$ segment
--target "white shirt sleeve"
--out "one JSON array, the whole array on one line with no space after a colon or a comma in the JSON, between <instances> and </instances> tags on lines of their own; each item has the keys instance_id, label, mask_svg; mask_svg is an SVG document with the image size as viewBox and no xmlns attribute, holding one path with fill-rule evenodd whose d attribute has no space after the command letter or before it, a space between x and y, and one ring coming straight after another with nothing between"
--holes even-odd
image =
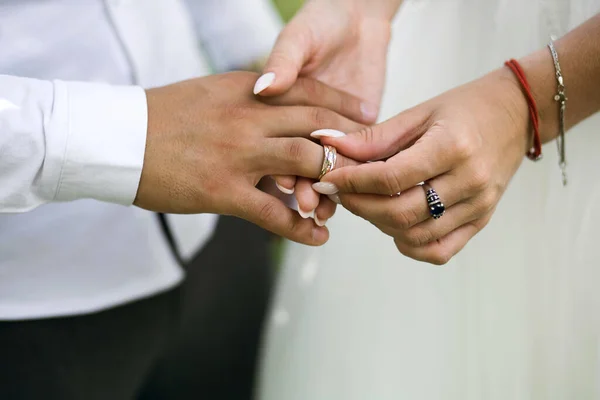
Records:
<instances>
[{"instance_id":1,"label":"white shirt sleeve","mask_svg":"<svg viewBox=\"0 0 600 400\"><path fill-rule=\"evenodd\" d=\"M219 71L225 71L239 69L248 65L269 54L283 25L282 20L270 0L185 0L192 15L197 32L205 50L214 67Z\"/></svg>"},{"instance_id":2,"label":"white shirt sleeve","mask_svg":"<svg viewBox=\"0 0 600 400\"><path fill-rule=\"evenodd\" d=\"M105 84L39 80L0 75L0 213L15 212L25 212L45 203L89 198L126 205L132 204L136 195L144 159L147 125L147 108L145 92L142 88L130 86L113 86Z\"/></svg>"}]
</instances>

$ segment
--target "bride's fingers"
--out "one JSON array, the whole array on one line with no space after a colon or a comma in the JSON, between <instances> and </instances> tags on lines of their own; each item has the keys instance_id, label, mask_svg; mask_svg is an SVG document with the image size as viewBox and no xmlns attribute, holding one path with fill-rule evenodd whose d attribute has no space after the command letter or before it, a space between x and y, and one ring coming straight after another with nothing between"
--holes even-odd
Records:
<instances>
[{"instance_id":1,"label":"bride's fingers","mask_svg":"<svg viewBox=\"0 0 600 400\"><path fill-rule=\"evenodd\" d=\"M400 240L395 239L396 246L400 252L406 256L416 260L430 263L438 265L443 265L449 262L451 258L459 252L489 221L491 214L484 218L464 225L440 239L425 246L419 247L413 247Z\"/></svg>"},{"instance_id":2,"label":"bride's fingers","mask_svg":"<svg viewBox=\"0 0 600 400\"><path fill-rule=\"evenodd\" d=\"M431 218L406 230L398 230L394 236L396 239L413 247L423 247L444 237L458 228L479 218L482 216L476 206L469 202L463 202L450 207L442 217L438 219Z\"/></svg>"},{"instance_id":3,"label":"bride's fingers","mask_svg":"<svg viewBox=\"0 0 600 400\"><path fill-rule=\"evenodd\" d=\"M319 205L320 195L312 189L312 185L313 181L309 179L305 178L298 178L296 184L295 191L296 199L298 203L298 211L300 215L304 218L310 218L314 217L315 211Z\"/></svg>"},{"instance_id":4,"label":"bride's fingers","mask_svg":"<svg viewBox=\"0 0 600 400\"><path fill-rule=\"evenodd\" d=\"M341 194L340 198L344 207L353 213L374 223L387 225L400 230L406 230L418 224L431 218L424 188L420 186L415 186L397 195L392 196L382 195L354 194ZM427 183L435 189L447 209L472 195L471 191L450 173L431 180ZM314 185L314 187L319 188L326 185Z\"/></svg>"},{"instance_id":5,"label":"bride's fingers","mask_svg":"<svg viewBox=\"0 0 600 400\"><path fill-rule=\"evenodd\" d=\"M290 195L294 193L296 181L296 176L288 176L276 175L272 177L274 179L276 186L282 193Z\"/></svg>"},{"instance_id":6,"label":"bride's fingers","mask_svg":"<svg viewBox=\"0 0 600 400\"><path fill-rule=\"evenodd\" d=\"M320 175L324 159L324 150L322 146L304 138L273 138L265 142L267 147L256 162L259 164L260 172L266 175L291 175L317 179ZM359 163L338 153L335 169L358 165Z\"/></svg>"},{"instance_id":7,"label":"bride's fingers","mask_svg":"<svg viewBox=\"0 0 600 400\"><path fill-rule=\"evenodd\" d=\"M280 96L272 97L260 97L260 100L268 104L284 106L308 106L325 108L358 122L367 124L371 124L375 122L377 114L374 108L357 97L342 91L333 88L317 80L308 78L298 78L295 84L286 92Z\"/></svg>"},{"instance_id":8,"label":"bride's fingers","mask_svg":"<svg viewBox=\"0 0 600 400\"><path fill-rule=\"evenodd\" d=\"M450 141L453 139L440 135L436 137L432 134L425 139L422 138L413 145L404 150L387 160L369 163L350 168L335 171L327 176L324 180L333 184L343 193L367 193L387 195L392 195L409 189L424 181L451 171L466 157L468 151L454 150L460 147Z\"/></svg>"},{"instance_id":9,"label":"bride's fingers","mask_svg":"<svg viewBox=\"0 0 600 400\"><path fill-rule=\"evenodd\" d=\"M315 215L314 219L316 224L319 226L325 226L328 220L334 216L337 206L337 204L331 200L326 196L320 196L320 201L318 206L315 211Z\"/></svg>"}]
</instances>

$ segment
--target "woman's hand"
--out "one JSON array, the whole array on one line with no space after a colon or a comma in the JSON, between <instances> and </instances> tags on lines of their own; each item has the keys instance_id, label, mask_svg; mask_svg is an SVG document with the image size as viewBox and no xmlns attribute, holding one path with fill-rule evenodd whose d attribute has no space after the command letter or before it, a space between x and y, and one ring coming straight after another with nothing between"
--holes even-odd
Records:
<instances>
[{"instance_id":1,"label":"woman's hand","mask_svg":"<svg viewBox=\"0 0 600 400\"><path fill-rule=\"evenodd\" d=\"M309 0L286 27L282 31L266 64L263 75L255 85L254 92L263 96L279 95L287 91L295 82L299 76L307 76L323 82L332 87L349 93L363 100L362 108L363 112L361 123L375 123L384 85L387 51L390 38L391 20L397 8L388 3L400 3L396 0L380 0L376 1L354 0Z\"/></svg>"},{"instance_id":2,"label":"woman's hand","mask_svg":"<svg viewBox=\"0 0 600 400\"><path fill-rule=\"evenodd\" d=\"M445 264L477 233L487 224L510 180L519 167L530 144L528 107L518 82L508 69L502 69L442 95L407 111L381 124L341 138L322 137L323 143L335 146L339 153L360 161L380 160L375 162L339 169L328 174L314 188L324 194L337 193L345 208L371 222L385 233L393 237L400 252L414 259L437 264ZM446 214L435 221L430 215L424 188L417 185L424 181L435 189L446 207Z\"/></svg>"},{"instance_id":3,"label":"woman's hand","mask_svg":"<svg viewBox=\"0 0 600 400\"><path fill-rule=\"evenodd\" d=\"M362 0L309 0L305 5L283 30L266 64L263 75L255 85L254 92L262 96L270 96L284 93L292 86L299 76L311 77L337 89L347 92L362 99L361 109L362 113L354 120L369 125L376 122L385 79L386 60L391 28L390 22L400 3L398 0L379 0L375 2ZM321 199L311 188L312 181L300 178L297 185L295 176L276 176L276 181L281 191L288 194L295 193L298 201L301 215L306 217L316 215L315 221L320 225L335 212L335 205L325 197ZM321 202L326 203L318 207Z\"/></svg>"}]
</instances>

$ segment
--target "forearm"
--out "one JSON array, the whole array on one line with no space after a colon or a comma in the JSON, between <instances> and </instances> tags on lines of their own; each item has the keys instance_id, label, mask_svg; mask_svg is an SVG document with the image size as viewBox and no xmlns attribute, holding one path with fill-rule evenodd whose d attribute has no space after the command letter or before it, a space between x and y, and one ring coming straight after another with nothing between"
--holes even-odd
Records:
<instances>
[{"instance_id":1,"label":"forearm","mask_svg":"<svg viewBox=\"0 0 600 400\"><path fill-rule=\"evenodd\" d=\"M560 39L555 42L566 90L566 94L568 99L565 114L565 129L568 129L600 110L600 54L600 14L598 14ZM534 97L538 106L540 119L540 131L542 142L547 142L556 138L559 130L559 104L553 99L557 92L557 80L551 54L548 48L544 48L520 60L532 88Z\"/></svg>"}]
</instances>

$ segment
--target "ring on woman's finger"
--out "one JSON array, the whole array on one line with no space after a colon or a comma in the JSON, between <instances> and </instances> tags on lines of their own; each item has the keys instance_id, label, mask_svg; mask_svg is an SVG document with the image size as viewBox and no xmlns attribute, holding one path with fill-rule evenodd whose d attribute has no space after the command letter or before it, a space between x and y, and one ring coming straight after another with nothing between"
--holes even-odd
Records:
<instances>
[{"instance_id":1,"label":"ring on woman's finger","mask_svg":"<svg viewBox=\"0 0 600 400\"><path fill-rule=\"evenodd\" d=\"M335 167L337 159L337 149L332 146L327 145L323 147L324 153L324 158L320 174L318 178L320 180L328 173L332 171Z\"/></svg>"},{"instance_id":2,"label":"ring on woman's finger","mask_svg":"<svg viewBox=\"0 0 600 400\"><path fill-rule=\"evenodd\" d=\"M445 207L439 196L435 190L426 182L422 185L425 191L427 204L428 204L429 212L433 219L438 219L442 217L445 212Z\"/></svg>"}]
</instances>

